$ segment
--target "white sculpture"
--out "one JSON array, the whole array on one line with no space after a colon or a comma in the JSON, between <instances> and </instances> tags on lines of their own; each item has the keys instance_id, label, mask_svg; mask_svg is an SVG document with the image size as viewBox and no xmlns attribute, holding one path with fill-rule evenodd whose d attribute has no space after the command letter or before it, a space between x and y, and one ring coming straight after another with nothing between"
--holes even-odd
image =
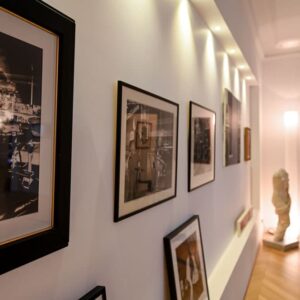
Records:
<instances>
[{"instance_id":1,"label":"white sculpture","mask_svg":"<svg viewBox=\"0 0 300 300\"><path fill-rule=\"evenodd\" d=\"M273 175L273 191L272 202L275 207L275 211L278 216L278 222L276 230L274 234L274 241L283 241L286 230L290 224L289 214L291 202L290 196L288 191L289 189L289 181L288 174L285 169L281 169Z\"/></svg>"}]
</instances>

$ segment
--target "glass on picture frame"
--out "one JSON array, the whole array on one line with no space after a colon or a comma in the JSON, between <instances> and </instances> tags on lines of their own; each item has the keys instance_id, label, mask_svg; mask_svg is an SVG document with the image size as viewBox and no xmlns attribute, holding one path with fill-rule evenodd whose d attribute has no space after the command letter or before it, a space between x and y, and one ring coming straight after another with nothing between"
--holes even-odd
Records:
<instances>
[{"instance_id":1,"label":"glass on picture frame","mask_svg":"<svg viewBox=\"0 0 300 300\"><path fill-rule=\"evenodd\" d=\"M170 199L176 197L177 155L178 123L178 113L179 107L176 103L121 81L118 81L118 104L117 127L116 160L115 183L115 210L114 221L117 222Z\"/></svg>"},{"instance_id":2,"label":"glass on picture frame","mask_svg":"<svg viewBox=\"0 0 300 300\"><path fill-rule=\"evenodd\" d=\"M188 174L188 190L191 191L207 183L214 181L215 177L215 156L216 148L215 150L216 130L216 116L215 112L203 106L191 101L190 106L189 133Z\"/></svg>"},{"instance_id":3,"label":"glass on picture frame","mask_svg":"<svg viewBox=\"0 0 300 300\"><path fill-rule=\"evenodd\" d=\"M72 122L74 53L75 25L74 21L41 1L35 0L20 1L14 0L2 0L0 4L0 115L0 252L1 259L0 274L38 258L68 245L69 227L70 179ZM62 127L62 116L64 120Z\"/></svg>"},{"instance_id":4,"label":"glass on picture frame","mask_svg":"<svg viewBox=\"0 0 300 300\"><path fill-rule=\"evenodd\" d=\"M164 238L164 244L167 267L171 299L178 300L188 300L192 299L209 300L209 294L204 256L199 217L195 215Z\"/></svg>"}]
</instances>

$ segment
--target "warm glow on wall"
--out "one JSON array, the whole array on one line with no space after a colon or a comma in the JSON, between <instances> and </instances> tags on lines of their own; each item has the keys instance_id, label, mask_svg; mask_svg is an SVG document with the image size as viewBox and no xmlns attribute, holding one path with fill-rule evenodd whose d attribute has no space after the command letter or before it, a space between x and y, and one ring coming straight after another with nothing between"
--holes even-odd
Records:
<instances>
[{"instance_id":1,"label":"warm glow on wall","mask_svg":"<svg viewBox=\"0 0 300 300\"><path fill-rule=\"evenodd\" d=\"M223 87L228 89L231 90L231 86L230 73L229 61L228 54L226 53L224 53L223 60L223 68L222 72L223 78Z\"/></svg>"},{"instance_id":2,"label":"warm glow on wall","mask_svg":"<svg viewBox=\"0 0 300 300\"><path fill-rule=\"evenodd\" d=\"M218 79L217 70L216 51L215 46L215 40L213 35L211 31L207 29L206 34L206 36L202 58L202 62L204 74L206 74L206 75L203 79L203 81L205 85L209 90L213 90L215 87L215 83Z\"/></svg>"},{"instance_id":3,"label":"warm glow on wall","mask_svg":"<svg viewBox=\"0 0 300 300\"><path fill-rule=\"evenodd\" d=\"M247 70L247 73L253 76L251 84L255 84L255 74L252 73L251 65L249 65L234 37L230 30L230 29L219 8L216 0L188 0L192 2L197 11L214 34L220 43L223 47L228 53L231 57L232 62L241 70ZM239 74L244 76L246 74Z\"/></svg>"},{"instance_id":4,"label":"warm glow on wall","mask_svg":"<svg viewBox=\"0 0 300 300\"><path fill-rule=\"evenodd\" d=\"M234 71L234 91L235 97L236 95L239 99L240 97L240 79L239 72L237 68L235 68Z\"/></svg>"},{"instance_id":5,"label":"warm glow on wall","mask_svg":"<svg viewBox=\"0 0 300 300\"><path fill-rule=\"evenodd\" d=\"M211 29L215 32L220 32L221 31L221 27L217 25L218 26L215 26Z\"/></svg>"},{"instance_id":6,"label":"warm glow on wall","mask_svg":"<svg viewBox=\"0 0 300 300\"><path fill-rule=\"evenodd\" d=\"M229 49L228 52L230 55L236 54L237 52L237 50L233 48L231 49Z\"/></svg>"},{"instance_id":7,"label":"warm glow on wall","mask_svg":"<svg viewBox=\"0 0 300 300\"><path fill-rule=\"evenodd\" d=\"M284 123L286 128L294 128L298 126L298 112L296 111L286 111L284 114Z\"/></svg>"},{"instance_id":8,"label":"warm glow on wall","mask_svg":"<svg viewBox=\"0 0 300 300\"><path fill-rule=\"evenodd\" d=\"M210 73L216 73L216 52L214 42L214 38L212 33L208 29L207 34L205 48L204 53L204 57L205 59L204 64L207 64L207 70L209 74L210 75L211 75ZM210 71L211 69L211 72Z\"/></svg>"},{"instance_id":9,"label":"warm glow on wall","mask_svg":"<svg viewBox=\"0 0 300 300\"><path fill-rule=\"evenodd\" d=\"M195 67L196 56L195 39L193 28L191 22L191 17L192 13L191 8L191 3L187 0L178 0L176 6L176 12L172 28L172 37L173 49L171 54L173 59L175 63L175 67L180 69L181 80L187 76Z\"/></svg>"},{"instance_id":10,"label":"warm glow on wall","mask_svg":"<svg viewBox=\"0 0 300 300\"><path fill-rule=\"evenodd\" d=\"M180 3L178 10L178 12L180 27L181 35L182 39L186 44L191 42L192 36L192 31L190 19L189 8L189 4L188 0L181 0Z\"/></svg>"}]
</instances>

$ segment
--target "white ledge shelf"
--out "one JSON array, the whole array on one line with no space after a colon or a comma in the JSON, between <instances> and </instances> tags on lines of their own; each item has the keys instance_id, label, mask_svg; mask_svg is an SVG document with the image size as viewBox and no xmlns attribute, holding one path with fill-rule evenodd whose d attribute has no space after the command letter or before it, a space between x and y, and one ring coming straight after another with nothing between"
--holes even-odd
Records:
<instances>
[{"instance_id":1,"label":"white ledge shelf","mask_svg":"<svg viewBox=\"0 0 300 300\"><path fill-rule=\"evenodd\" d=\"M219 300L222 296L223 293L235 267L249 238L250 235L256 223L257 219L257 214L255 211L251 220L246 227L239 237L236 233L222 255L208 279L209 292L211 300Z\"/></svg>"}]
</instances>

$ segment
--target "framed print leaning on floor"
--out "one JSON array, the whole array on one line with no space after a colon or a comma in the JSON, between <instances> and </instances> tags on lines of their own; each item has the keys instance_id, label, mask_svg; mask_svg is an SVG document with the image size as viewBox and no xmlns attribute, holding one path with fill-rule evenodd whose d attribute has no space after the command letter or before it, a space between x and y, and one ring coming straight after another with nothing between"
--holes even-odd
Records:
<instances>
[{"instance_id":1,"label":"framed print leaning on floor","mask_svg":"<svg viewBox=\"0 0 300 300\"><path fill-rule=\"evenodd\" d=\"M69 229L70 184L73 86L74 43L75 27L74 21L40 1L30 0L0 0L0 165L0 273L3 273L68 245Z\"/></svg>"},{"instance_id":2,"label":"framed print leaning on floor","mask_svg":"<svg viewBox=\"0 0 300 300\"><path fill-rule=\"evenodd\" d=\"M159 204L176 196L177 152L178 126L178 113L179 105L166 99L123 82L119 80L118 85L118 104L117 127L116 160L115 183L115 208L114 221L117 222L132 215Z\"/></svg>"},{"instance_id":3,"label":"framed print leaning on floor","mask_svg":"<svg viewBox=\"0 0 300 300\"><path fill-rule=\"evenodd\" d=\"M188 191L191 191L214 180L215 178L215 151L216 129L216 115L213 111L193 102L190 102L189 138L189 142L188 165L189 169L188 182Z\"/></svg>"},{"instance_id":4,"label":"framed print leaning on floor","mask_svg":"<svg viewBox=\"0 0 300 300\"><path fill-rule=\"evenodd\" d=\"M164 238L164 244L169 282L169 284L171 299L176 300L191 300L189 299L205 300L209 299L209 294L203 249L200 225L199 216L195 215Z\"/></svg>"}]
</instances>

